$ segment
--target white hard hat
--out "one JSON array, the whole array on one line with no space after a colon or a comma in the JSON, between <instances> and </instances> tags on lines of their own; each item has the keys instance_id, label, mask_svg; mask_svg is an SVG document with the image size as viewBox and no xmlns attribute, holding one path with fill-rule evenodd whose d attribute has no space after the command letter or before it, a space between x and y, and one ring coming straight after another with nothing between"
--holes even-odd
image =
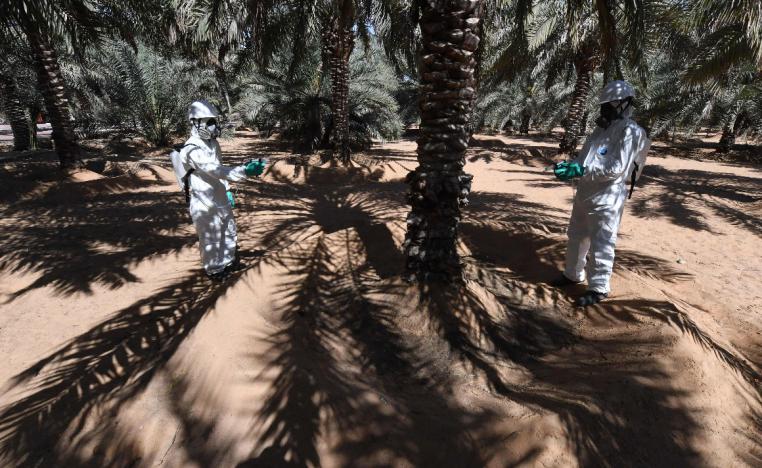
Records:
<instances>
[{"instance_id":1,"label":"white hard hat","mask_svg":"<svg viewBox=\"0 0 762 468\"><path fill-rule=\"evenodd\" d=\"M189 120L197 119L210 118L219 118L219 112L217 108L211 103L205 100L197 100L192 103L189 107L188 112L188 116Z\"/></svg>"},{"instance_id":2,"label":"white hard hat","mask_svg":"<svg viewBox=\"0 0 762 468\"><path fill-rule=\"evenodd\" d=\"M621 80L616 80L608 83L601 91L599 99L599 104L603 104L608 102L626 99L627 98L635 98L635 92L634 87L625 81Z\"/></svg>"}]
</instances>

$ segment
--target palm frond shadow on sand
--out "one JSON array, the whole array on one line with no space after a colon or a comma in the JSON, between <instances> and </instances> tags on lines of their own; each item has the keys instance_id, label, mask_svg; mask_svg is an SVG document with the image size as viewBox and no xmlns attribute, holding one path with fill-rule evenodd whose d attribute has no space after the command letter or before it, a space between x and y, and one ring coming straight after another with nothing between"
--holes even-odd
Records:
<instances>
[{"instance_id":1,"label":"palm frond shadow on sand","mask_svg":"<svg viewBox=\"0 0 762 468\"><path fill-rule=\"evenodd\" d=\"M195 272L170 283L153 294L118 312L111 318L72 340L12 379L9 391L31 388L31 393L0 409L0 460L6 460L17 466L98 466L97 461L80 459L81 449L96 441L107 441L102 427L93 427L90 418L117 414L120 407L140 394L174 354L180 345L229 287L212 283L200 272ZM117 452L118 459L104 460L113 465L130 465L140 454ZM110 432L111 441L122 440Z\"/></svg>"},{"instance_id":2,"label":"palm frond shadow on sand","mask_svg":"<svg viewBox=\"0 0 762 468\"><path fill-rule=\"evenodd\" d=\"M0 225L0 269L11 272L29 272L38 275L29 285L8 295L5 300L8 304L28 292L51 285L58 294L91 293L94 285L101 285L114 289L139 280L130 269L145 258L175 253L194 244L197 238L189 229L178 231L178 227L189 226L190 219L181 194L146 189L159 187L163 182L126 175L126 176L79 182L60 182L45 189L38 197L0 206L3 221Z\"/></svg>"},{"instance_id":3,"label":"palm frond shadow on sand","mask_svg":"<svg viewBox=\"0 0 762 468\"><path fill-rule=\"evenodd\" d=\"M211 285L197 273L179 279L76 338L17 376L8 390L26 394L0 410L0 459L18 466L141 466L139 444L115 425L89 426L87 420L101 414L106 421L138 395L165 368L183 341L237 280L266 261L279 266L287 275L277 291L280 327L266 336L251 336L270 343L268 351L249 358L266 366L259 379L272 379L264 402L251 402L258 412L251 423L252 452L239 466L319 466L323 441L328 441L338 466L410 464L448 466L479 466L501 458L507 465L537 461L544 451L542 439L509 455L511 439L503 425L512 420L492 405L463 405L457 391L484 383L488 397L513 402L544 414L556 414L581 466L635 464L683 466L699 462L692 438L698 431L696 409L683 404L688 395L670 383L670 375L647 353L669 355L670 344L664 336L612 327L606 334L582 335L560 293L538 283L557 261L558 247L552 237L563 224L563 217L549 208L510 195L475 194L472 214L463 229L464 242L471 252L464 283L411 286L400 281L399 223L405 213L400 183L369 183L363 186L277 183L247 187L239 212L240 240L244 254L260 247L267 253L248 254L245 267L222 285ZM229 449L203 437L213 424L192 417L193 398L185 394L193 382L182 382L183 402L172 409L189 435L177 441L198 463L214 467L231 455ZM501 231L509 239L524 242L525 249L490 251ZM646 301L617 306L632 315L659 305ZM474 218L489 207L500 208L501 218L482 223ZM97 456L82 458L85 445L98 445ZM651 274L670 274L655 259ZM541 257L525 256L530 247ZM469 384L466 375L473 375L477 383Z\"/></svg>"},{"instance_id":4,"label":"palm frond shadow on sand","mask_svg":"<svg viewBox=\"0 0 762 468\"><path fill-rule=\"evenodd\" d=\"M762 237L762 218L758 217L762 203L762 178L689 169L674 171L659 165L653 164L646 167L638 185L649 192L649 196L637 197L631 205L634 215L646 218L657 216L666 218L676 225L699 231L712 231L705 220L705 212L710 212L727 222Z\"/></svg>"},{"instance_id":5,"label":"palm frond shadow on sand","mask_svg":"<svg viewBox=\"0 0 762 468\"><path fill-rule=\"evenodd\" d=\"M275 371L271 390L251 431L258 441L250 458L240 463L240 467L269 466L319 466L318 438L334 432L342 435L334 448L347 465L378 463L379 457L421 465L438 460L471 464L480 462L480 453L466 434L497 416L486 411L467 412L454 404L447 383L428 377L428 361L419 356L398 325L398 306L406 300L408 287L398 279L402 257L387 224L404 216L398 184L374 184L370 190L351 188L326 190L300 186L296 202L274 203L259 200L259 210L284 213L282 221L271 217L273 225L261 227L263 242L280 247L284 253L277 258L290 277L280 288L282 328L265 338L271 345L268 351L252 358L267 365L263 375ZM441 450L442 439L452 448L445 457ZM428 414L439 414L435 424ZM284 244L285 237L300 240Z\"/></svg>"},{"instance_id":6,"label":"palm frond shadow on sand","mask_svg":"<svg viewBox=\"0 0 762 468\"><path fill-rule=\"evenodd\" d=\"M696 462L698 454L687 442L698 428L691 409L671 404L687 396L669 384L669 375L652 360L632 351L646 349L668 354L669 342L662 337L641 337L619 332L590 343L582 341L567 318L559 317L560 297L548 294L556 308L521 307L529 289L523 282L537 277L520 273L521 261L510 265L477 264L470 273L477 283L423 286L419 289L400 285L385 290L372 268L350 267L352 255L334 253L349 245L324 233L312 238L307 262L297 261L292 283L283 290L283 328L273 335L268 369L276 371L273 387L254 427L267 426L250 458L238 466L313 466L320 463L316 442L327 430L320 422L320 414L331 414L331 427L340 434L336 451L345 456L346 467L361 460L371 464L383 453L385 463L438 464L450 467L473 463L484 464L503 447L499 434L489 433L499 416L482 410L465 411L457 405L451 391L454 376L436 352L426 352L428 344L400 328L399 305L414 300L413 314L441 340L432 348L444 348L447 362L453 359L484 378L494 393L525 405L560 415L582 464L614 464L635 459L658 466ZM544 225L546 229L561 221L545 214L548 210L509 196L502 200L523 227ZM535 379L530 389L503 377L507 362L528 369ZM631 259L634 264L650 259L650 273L674 282L685 278L656 259L644 256ZM542 451L534 447L519 458L531 462ZM500 304L497 310L485 303L485 293ZM621 357L608 364L602 354ZM636 311L650 305L645 303L629 305ZM662 421L664 429L654 430L654 420ZM348 358L338 351L345 346L350 349ZM492 243L477 238L485 249ZM531 235L525 231L512 234L516 237ZM630 395L642 395L634 401L627 401ZM437 426L435 433L421 428ZM432 448L432 438L441 442Z\"/></svg>"}]
</instances>

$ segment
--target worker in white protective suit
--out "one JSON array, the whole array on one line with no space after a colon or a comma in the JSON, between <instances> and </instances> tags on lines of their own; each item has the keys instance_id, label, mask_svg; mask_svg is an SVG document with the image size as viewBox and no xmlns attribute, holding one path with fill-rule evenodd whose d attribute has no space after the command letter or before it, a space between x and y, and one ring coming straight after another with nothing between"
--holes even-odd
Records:
<instances>
[{"instance_id":1,"label":"worker in white protective suit","mask_svg":"<svg viewBox=\"0 0 762 468\"><path fill-rule=\"evenodd\" d=\"M628 192L627 183L631 184L629 196L643 169L650 143L645 131L631 119L634 88L625 81L618 80L607 83L600 95L601 116L596 120L597 126L585 142L581 150L573 161L556 164L554 172L560 180L576 179L578 183L567 233L568 237L565 268L562 279L558 281L559 285L587 282L588 291L575 302L579 306L595 304L607 297L610 292L610 278L612 274L618 230Z\"/></svg>"},{"instance_id":2,"label":"worker in white protective suit","mask_svg":"<svg viewBox=\"0 0 762 468\"><path fill-rule=\"evenodd\" d=\"M263 159L249 162L245 165L234 167L223 166L220 159L220 146L216 139L221 135L220 115L216 107L207 101L201 100L192 103L187 114L191 124L191 136L179 152L179 159L185 171L182 181L189 204L189 211L198 235L200 252L204 269L212 279L221 279L235 266L237 243L236 225L233 214L234 198L229 189L229 183L260 175L263 171L265 163Z\"/></svg>"}]
</instances>

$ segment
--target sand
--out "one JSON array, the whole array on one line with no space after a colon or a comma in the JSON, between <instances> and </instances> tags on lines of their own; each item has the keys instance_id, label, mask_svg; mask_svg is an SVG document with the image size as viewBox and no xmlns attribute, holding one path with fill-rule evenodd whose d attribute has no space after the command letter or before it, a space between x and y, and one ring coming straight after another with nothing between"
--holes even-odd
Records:
<instances>
[{"instance_id":1,"label":"sand","mask_svg":"<svg viewBox=\"0 0 762 468\"><path fill-rule=\"evenodd\" d=\"M239 239L244 267L221 285L207 280L200 270L196 241L182 197L161 151L118 153L107 166L60 176L46 169L55 161L20 159L0 165L0 456L0 466L196 466L201 467L404 466L762 466L762 189L762 171L750 166L674 157L672 147L656 144L640 186L628 204L621 229L611 298L598 306L578 310L570 304L580 289L558 290L548 285L561 268L572 187L553 180L544 169L553 158L554 141L541 137L513 138L478 135L469 151L467 171L475 175L471 204L460 229L467 284L421 288L400 279L406 212L404 174L415 165L414 141L383 144L359 158L356 168L340 169L282 151L279 144L243 132L222 144L231 163L264 154L274 163L261 180L237 186Z\"/></svg>"}]
</instances>

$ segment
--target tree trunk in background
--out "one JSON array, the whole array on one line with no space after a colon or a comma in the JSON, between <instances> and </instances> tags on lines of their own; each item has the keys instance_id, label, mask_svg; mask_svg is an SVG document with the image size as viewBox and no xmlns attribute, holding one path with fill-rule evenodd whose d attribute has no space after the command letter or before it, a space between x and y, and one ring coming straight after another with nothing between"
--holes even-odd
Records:
<instances>
[{"instance_id":1,"label":"tree trunk in background","mask_svg":"<svg viewBox=\"0 0 762 468\"><path fill-rule=\"evenodd\" d=\"M478 48L483 8L483 1L455 0L423 0L421 10L422 50L419 102L421 120L417 151L418 167L407 175L406 181L410 186L408 201L412 208L407 220L408 229L404 245L407 260L406 267L411 279L446 281L461 276L461 266L457 251L458 225L470 191L472 176L463 171L469 135L468 125L475 98L476 70L477 63L474 53Z\"/></svg>"},{"instance_id":2,"label":"tree trunk in background","mask_svg":"<svg viewBox=\"0 0 762 468\"><path fill-rule=\"evenodd\" d=\"M56 52L46 37L42 36L38 31L27 31L27 34L35 63L39 86L43 96L48 118L52 127L52 137L59 160L62 169L66 169L79 166L80 162L79 158L80 152L72 126L67 99L65 93L65 86L58 63Z\"/></svg>"},{"instance_id":3,"label":"tree trunk in background","mask_svg":"<svg viewBox=\"0 0 762 468\"><path fill-rule=\"evenodd\" d=\"M723 129L723 131L719 142L717 151L721 153L725 153L729 152L731 148L735 143L736 135L735 133L727 123Z\"/></svg>"},{"instance_id":4,"label":"tree trunk in background","mask_svg":"<svg viewBox=\"0 0 762 468\"><path fill-rule=\"evenodd\" d=\"M729 152L736 143L736 137L747 127L748 121L748 116L747 111L743 110L736 114L732 128L727 125L723 128L723 133L719 143L718 152Z\"/></svg>"},{"instance_id":5,"label":"tree trunk in background","mask_svg":"<svg viewBox=\"0 0 762 468\"><path fill-rule=\"evenodd\" d=\"M37 149L40 147L40 143L37 137L37 118L42 112L42 108L36 100L29 105L29 127L32 131L32 149Z\"/></svg>"},{"instance_id":6,"label":"tree trunk in background","mask_svg":"<svg viewBox=\"0 0 762 468\"><path fill-rule=\"evenodd\" d=\"M0 93L2 96L2 107L9 120L13 136L13 149L16 151L22 151L30 149L32 138L29 124L24 107L19 97L16 85L12 77L4 73L0 75Z\"/></svg>"},{"instance_id":7,"label":"tree trunk in background","mask_svg":"<svg viewBox=\"0 0 762 468\"><path fill-rule=\"evenodd\" d=\"M528 110L524 110L521 115L521 120L519 128L519 133L524 135L528 135L530 128L531 114Z\"/></svg>"},{"instance_id":8,"label":"tree trunk in background","mask_svg":"<svg viewBox=\"0 0 762 468\"><path fill-rule=\"evenodd\" d=\"M586 110L583 115L582 118L580 126L580 136L585 135L589 117L589 112Z\"/></svg>"},{"instance_id":9,"label":"tree trunk in background","mask_svg":"<svg viewBox=\"0 0 762 468\"><path fill-rule=\"evenodd\" d=\"M40 113L42 109L37 106L39 105L32 103L28 108L29 121L30 135L30 139L31 149L38 149L39 145L37 135L37 117Z\"/></svg>"},{"instance_id":10,"label":"tree trunk in background","mask_svg":"<svg viewBox=\"0 0 762 468\"><path fill-rule=\"evenodd\" d=\"M580 49L575 60L575 65L577 76L570 106L565 119L564 126L564 134L559 145L560 153L572 155L575 152L581 135L584 131L582 125L590 90L593 74L598 63L598 59L595 46L588 44Z\"/></svg>"},{"instance_id":11,"label":"tree trunk in background","mask_svg":"<svg viewBox=\"0 0 762 468\"><path fill-rule=\"evenodd\" d=\"M221 66L215 66L215 76L219 87L225 99L227 108L226 111L229 119L232 112L232 108L226 74L224 70Z\"/></svg>"},{"instance_id":12,"label":"tree trunk in background","mask_svg":"<svg viewBox=\"0 0 762 468\"><path fill-rule=\"evenodd\" d=\"M349 133L349 61L354 45L354 34L351 28L352 24L344 21L338 16L333 16L322 33L324 60L327 60L331 79L331 107L333 128L331 132L333 150L344 164L348 164L350 158Z\"/></svg>"}]
</instances>

